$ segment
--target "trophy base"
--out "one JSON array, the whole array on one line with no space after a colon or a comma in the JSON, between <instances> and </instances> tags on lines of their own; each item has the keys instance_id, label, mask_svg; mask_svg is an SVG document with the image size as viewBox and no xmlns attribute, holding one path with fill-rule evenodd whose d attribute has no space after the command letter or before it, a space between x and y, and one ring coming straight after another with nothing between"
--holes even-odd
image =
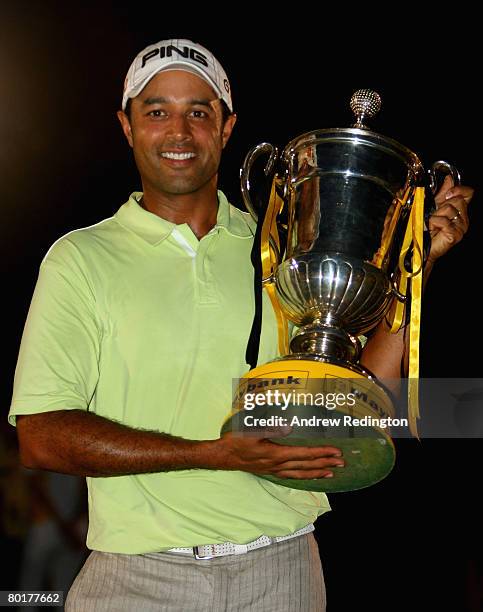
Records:
<instances>
[{"instance_id":1,"label":"trophy base","mask_svg":"<svg viewBox=\"0 0 483 612\"><path fill-rule=\"evenodd\" d=\"M342 452L345 463L343 468L331 468L334 477L314 479L281 478L270 475L259 475L259 477L290 488L324 492L340 492L356 490L374 485L389 474L395 464L395 449L390 434L390 423L394 415L394 408L388 393L373 378L354 364L328 362L311 355L292 355L258 367L248 372L239 382L236 392L232 412L223 425L221 433L231 431L236 435L254 435L266 437L276 444L295 446L329 446L339 448ZM288 424L292 429L288 435L275 437L263 436L268 430Z\"/></svg>"}]
</instances>

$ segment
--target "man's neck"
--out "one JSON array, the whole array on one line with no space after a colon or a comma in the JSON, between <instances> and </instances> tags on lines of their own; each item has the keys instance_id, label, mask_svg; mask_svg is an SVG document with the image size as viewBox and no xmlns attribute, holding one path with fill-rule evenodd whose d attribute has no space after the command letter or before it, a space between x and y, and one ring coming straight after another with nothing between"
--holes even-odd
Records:
<instances>
[{"instance_id":1,"label":"man's neck","mask_svg":"<svg viewBox=\"0 0 483 612\"><path fill-rule=\"evenodd\" d=\"M218 210L218 200L216 187L208 190L203 190L190 194L161 194L143 186L144 190L142 199L140 203L146 210L172 223L179 225L184 223L188 224L195 235L200 239L210 231L216 223Z\"/></svg>"}]
</instances>

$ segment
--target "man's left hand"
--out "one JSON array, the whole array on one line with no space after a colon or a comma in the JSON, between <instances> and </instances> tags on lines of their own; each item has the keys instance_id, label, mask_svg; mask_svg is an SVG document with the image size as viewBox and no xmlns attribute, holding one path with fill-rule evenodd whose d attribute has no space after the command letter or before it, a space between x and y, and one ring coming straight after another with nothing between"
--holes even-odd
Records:
<instances>
[{"instance_id":1,"label":"man's left hand","mask_svg":"<svg viewBox=\"0 0 483 612\"><path fill-rule=\"evenodd\" d=\"M442 186L435 197L436 211L430 216L428 224L432 242L428 259L428 263L432 264L440 257L461 240L468 229L469 225L468 212L467 207L473 196L474 191L471 187L465 186L455 186L451 176L447 175Z\"/></svg>"}]
</instances>

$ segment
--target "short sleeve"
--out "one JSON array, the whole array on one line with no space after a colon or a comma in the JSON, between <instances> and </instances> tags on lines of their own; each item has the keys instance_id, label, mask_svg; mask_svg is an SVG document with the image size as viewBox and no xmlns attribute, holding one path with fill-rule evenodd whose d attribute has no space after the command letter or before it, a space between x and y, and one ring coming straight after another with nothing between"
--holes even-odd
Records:
<instances>
[{"instance_id":1,"label":"short sleeve","mask_svg":"<svg viewBox=\"0 0 483 612\"><path fill-rule=\"evenodd\" d=\"M63 238L53 246L41 264L39 274L23 332L15 374L12 401L8 418L11 425L16 425L16 415L38 413L63 409L88 409L98 381L101 332L102 328L96 307L95 294L78 247L67 238Z\"/></svg>"}]
</instances>

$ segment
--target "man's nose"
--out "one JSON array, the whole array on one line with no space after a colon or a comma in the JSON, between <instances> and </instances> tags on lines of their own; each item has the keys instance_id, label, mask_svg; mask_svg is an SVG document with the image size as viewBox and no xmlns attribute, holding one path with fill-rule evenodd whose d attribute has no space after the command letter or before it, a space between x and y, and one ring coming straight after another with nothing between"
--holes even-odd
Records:
<instances>
[{"instance_id":1,"label":"man's nose","mask_svg":"<svg viewBox=\"0 0 483 612\"><path fill-rule=\"evenodd\" d=\"M190 125L188 119L184 115L180 114L173 114L169 119L168 127L167 132L167 136L171 138L174 142L182 142L191 139L192 135Z\"/></svg>"}]
</instances>

